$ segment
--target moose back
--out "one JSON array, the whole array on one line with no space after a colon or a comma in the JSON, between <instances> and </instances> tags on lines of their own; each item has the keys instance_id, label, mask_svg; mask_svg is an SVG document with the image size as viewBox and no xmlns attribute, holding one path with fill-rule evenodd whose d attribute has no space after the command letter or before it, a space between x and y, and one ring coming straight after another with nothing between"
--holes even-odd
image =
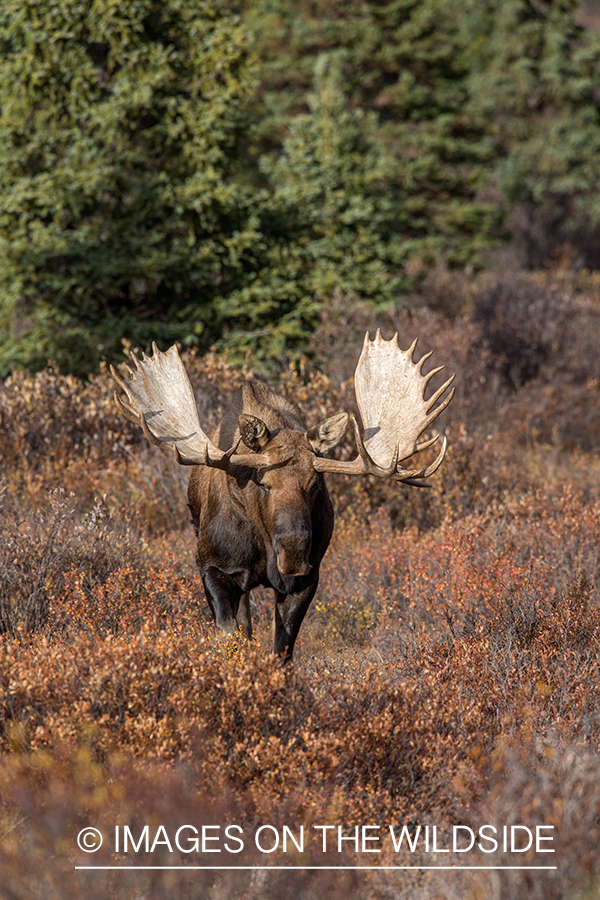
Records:
<instances>
[{"instance_id":1,"label":"moose back","mask_svg":"<svg viewBox=\"0 0 600 900\"><path fill-rule=\"evenodd\" d=\"M318 585L320 565L332 535L334 514L324 477L325 472L357 476L368 474L418 486L440 466L446 450L446 438L435 461L423 469L404 469L400 463L437 441L437 435L419 444L418 439L453 398L452 376L426 400L425 387L442 366L422 375L423 365L430 353L413 363L416 340L406 352L399 349L396 334L389 342L382 339L379 329L372 342L367 332L355 374L355 390L363 431L354 417L342 412L308 429L296 407L258 380L247 381L238 391L224 417L210 437L201 429L194 394L176 346L163 353L153 345L153 356L133 357L122 376L112 369L113 377L126 396L114 395L118 407L125 416L141 426L149 441L175 453L178 463L192 467L188 491L189 505L198 539L197 558L205 594L217 628L224 633L239 631L251 638L250 591L261 584L275 591L274 628L274 652L285 661L290 661L299 629ZM342 440L350 417L357 446L357 457L349 462L325 457Z\"/></svg>"}]
</instances>

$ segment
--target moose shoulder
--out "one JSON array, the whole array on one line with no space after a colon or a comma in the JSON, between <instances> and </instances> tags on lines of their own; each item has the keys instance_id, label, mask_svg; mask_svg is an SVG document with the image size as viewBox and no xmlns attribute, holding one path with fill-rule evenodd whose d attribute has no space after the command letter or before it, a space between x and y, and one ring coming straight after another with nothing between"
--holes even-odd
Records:
<instances>
[{"instance_id":1,"label":"moose shoulder","mask_svg":"<svg viewBox=\"0 0 600 900\"><path fill-rule=\"evenodd\" d=\"M218 630L251 635L249 592L260 584L275 591L275 652L286 661L291 659L299 629L318 585L320 565L331 537L335 517L323 474L328 472L355 475L370 474L418 486L440 466L446 449L445 437L435 462L422 469L405 469L400 462L431 445L438 437L419 443L418 439L452 399L451 376L431 397L424 399L425 387L440 368L421 374L428 353L415 364L412 359L416 340L406 352L399 349L396 335L389 342L382 339L379 329L373 342L367 333L355 375L355 392L364 430L344 411L307 430L298 409L258 380L247 381L239 390L221 422L210 437L202 430L191 385L175 345L163 354L153 344L153 355L140 360L132 354L133 368L127 367L122 378L112 369L113 377L126 396L114 395L118 407L125 416L140 425L150 441L174 452L179 464L193 466L188 489L189 504L198 539L197 558L206 596ZM340 442L351 418L359 454L351 462L328 459L323 456Z\"/></svg>"}]
</instances>

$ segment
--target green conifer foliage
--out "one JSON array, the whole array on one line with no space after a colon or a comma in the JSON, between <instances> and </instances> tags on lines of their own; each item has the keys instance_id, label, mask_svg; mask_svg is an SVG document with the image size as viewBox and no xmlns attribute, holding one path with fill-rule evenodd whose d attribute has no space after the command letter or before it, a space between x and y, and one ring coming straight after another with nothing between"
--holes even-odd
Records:
<instances>
[{"instance_id":1,"label":"green conifer foliage","mask_svg":"<svg viewBox=\"0 0 600 900\"><path fill-rule=\"evenodd\" d=\"M394 273L406 282L406 270L418 272L441 257L453 265L477 261L480 251L497 242L503 213L498 204L482 199L481 190L488 182L493 149L484 116L469 104L470 52L466 52L459 7L448 0L393 0L384 4L360 0L316 0L310 5L297 1L260 0L251 6L264 27L257 29L265 105L270 114L264 121L261 136L268 145L276 134L295 129L309 90L315 61L322 53L338 61L346 100L346 115L363 116L360 127L365 145L369 144L371 157L378 152L379 160L372 170L381 172L381 160L385 159L383 179L379 181L380 193L386 197L393 234L394 260L403 259L404 270Z\"/></svg>"},{"instance_id":2,"label":"green conifer foliage","mask_svg":"<svg viewBox=\"0 0 600 900\"><path fill-rule=\"evenodd\" d=\"M371 140L376 115L348 107L341 83L342 74L337 57L324 54L317 58L315 69L315 89L309 98L309 112L293 117L282 152L268 169L275 192L275 199L287 206L297 225L296 242L307 263L304 276L307 291L324 299L337 289L345 293L355 293L372 300L391 300L396 298L403 283L401 266L403 254L399 223L402 213L400 196L389 191L387 177L390 161L385 148Z\"/></svg>"},{"instance_id":3,"label":"green conifer foliage","mask_svg":"<svg viewBox=\"0 0 600 900\"><path fill-rule=\"evenodd\" d=\"M52 356L64 368L84 375L102 358L119 358L122 338L146 348L151 340L231 348L235 360L252 348L265 362L300 353L333 292L358 296L373 304L394 302L439 260L456 266L480 265L489 249L508 234L505 222L520 223L520 241L529 264L543 263L557 243L572 239L589 264L600 265L600 32L580 26L582 6L575 0L290 0L4 0L0 5L0 375L16 364L38 369Z\"/></svg>"},{"instance_id":4,"label":"green conifer foliage","mask_svg":"<svg viewBox=\"0 0 600 900\"><path fill-rule=\"evenodd\" d=\"M600 265L600 188L598 164L600 145L600 32L580 24L584 5L575 0L397 0L311 0L251 0L248 15L255 20L261 69L261 90L267 112L259 136L268 147L284 139L295 116L305 111L315 59L324 52L340 59L347 107L375 114L369 121L370 141L386 148L388 159L386 183L390 198L402 203L397 230L408 272L421 271L440 258L452 265L478 264L484 252L510 233L502 224L511 218L530 265L543 263L555 245L568 238L583 248L589 264Z\"/></svg>"},{"instance_id":5,"label":"green conifer foliage","mask_svg":"<svg viewBox=\"0 0 600 900\"><path fill-rule=\"evenodd\" d=\"M591 265L600 265L600 60L600 33L577 22L580 5L576 0L498 0L485 4L470 0L465 13L464 28L477 52L472 55L469 79L471 105L490 122L489 132L494 141L498 182L505 195L508 209L518 205L526 217L521 227L529 264L542 264L556 244L569 239L580 246Z\"/></svg>"},{"instance_id":6,"label":"green conifer foliage","mask_svg":"<svg viewBox=\"0 0 600 900\"><path fill-rule=\"evenodd\" d=\"M226 329L221 342L236 352L252 345L274 357L300 346L319 319L319 309L336 291L364 298L375 305L398 301L400 291L407 283L403 270L404 250L399 228L402 212L399 195L389 191L387 177L390 161L384 147L370 140L375 116L360 109L349 109L342 87L339 60L335 55L323 54L315 62L314 89L309 98L309 111L292 117L281 151L261 158L261 169L272 189L268 215L263 217L264 250L263 265L236 296L227 299L230 311L235 310L236 328Z\"/></svg>"},{"instance_id":7,"label":"green conifer foliage","mask_svg":"<svg viewBox=\"0 0 600 900\"><path fill-rule=\"evenodd\" d=\"M0 370L18 364L36 367L52 356L68 369L87 373L101 356L114 356L123 337L146 347L149 339L194 341L217 330L215 299L238 289L259 238L249 190L238 176L243 160L243 109L254 83L246 36L234 2L205 0L67 0L5 0L0 7L0 322L4 338L0 355Z\"/></svg>"}]
</instances>

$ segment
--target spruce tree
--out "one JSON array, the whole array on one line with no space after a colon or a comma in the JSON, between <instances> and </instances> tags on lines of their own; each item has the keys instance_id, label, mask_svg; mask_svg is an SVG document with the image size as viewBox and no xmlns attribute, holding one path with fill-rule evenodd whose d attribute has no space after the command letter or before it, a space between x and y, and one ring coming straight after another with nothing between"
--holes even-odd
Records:
<instances>
[{"instance_id":1,"label":"spruce tree","mask_svg":"<svg viewBox=\"0 0 600 900\"><path fill-rule=\"evenodd\" d=\"M122 337L145 348L150 340L195 342L218 333L221 310L214 301L238 289L261 241L253 208L256 198L243 177L245 128L244 107L255 85L247 37L234 1L215 4L210 0L143 0L119 4L104 0L5 0L0 8L0 283L1 371L16 365L39 367L51 356L67 369L85 373L102 357L116 357Z\"/></svg>"}]
</instances>

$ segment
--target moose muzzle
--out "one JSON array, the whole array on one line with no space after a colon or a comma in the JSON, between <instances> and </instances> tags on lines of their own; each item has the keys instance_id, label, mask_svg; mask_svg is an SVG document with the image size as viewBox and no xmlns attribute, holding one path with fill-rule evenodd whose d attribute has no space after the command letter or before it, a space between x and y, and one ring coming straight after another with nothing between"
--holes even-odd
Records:
<instances>
[{"instance_id":1,"label":"moose muzzle","mask_svg":"<svg viewBox=\"0 0 600 900\"><path fill-rule=\"evenodd\" d=\"M309 556L311 543L310 538L306 541L296 536L288 538L282 538L276 542L276 549L277 567L282 575L290 577L307 575L311 568L309 561Z\"/></svg>"}]
</instances>

